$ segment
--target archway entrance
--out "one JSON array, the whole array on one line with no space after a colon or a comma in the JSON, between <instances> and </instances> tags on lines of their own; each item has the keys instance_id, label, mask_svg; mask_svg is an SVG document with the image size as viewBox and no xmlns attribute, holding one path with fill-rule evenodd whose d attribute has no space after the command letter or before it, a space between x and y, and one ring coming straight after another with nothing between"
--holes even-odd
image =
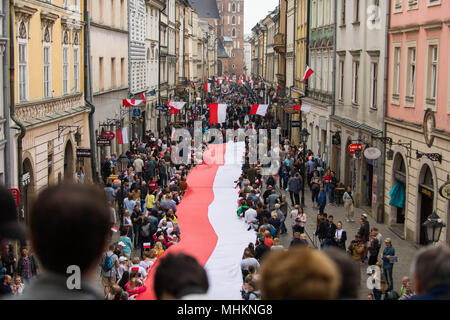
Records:
<instances>
[{"instance_id":1,"label":"archway entrance","mask_svg":"<svg viewBox=\"0 0 450 320\"><path fill-rule=\"evenodd\" d=\"M25 224L29 224L30 220L30 212L32 204L34 192L34 176L33 171L32 164L29 158L25 158L23 162L23 173L21 178L23 183L23 205Z\"/></svg>"},{"instance_id":2,"label":"archway entrance","mask_svg":"<svg viewBox=\"0 0 450 320\"><path fill-rule=\"evenodd\" d=\"M425 228L421 225L427 220L427 217L433 213L434 191L434 183L432 174L431 170L429 166L425 164L422 168L419 177L419 212L418 219L417 223L419 223L418 230L419 228L419 243L422 245L427 245L427 237Z\"/></svg>"},{"instance_id":3,"label":"archway entrance","mask_svg":"<svg viewBox=\"0 0 450 320\"><path fill-rule=\"evenodd\" d=\"M73 180L74 172L75 172L74 167L74 156L73 147L71 141L69 140L66 145L64 155L64 180L68 181L72 181Z\"/></svg>"}]
</instances>

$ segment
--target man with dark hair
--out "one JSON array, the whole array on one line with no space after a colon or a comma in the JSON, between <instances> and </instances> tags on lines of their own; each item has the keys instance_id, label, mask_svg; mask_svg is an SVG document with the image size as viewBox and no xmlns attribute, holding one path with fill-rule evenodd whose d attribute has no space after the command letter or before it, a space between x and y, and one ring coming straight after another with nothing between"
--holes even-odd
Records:
<instances>
[{"instance_id":1,"label":"man with dark hair","mask_svg":"<svg viewBox=\"0 0 450 320\"><path fill-rule=\"evenodd\" d=\"M417 253L412 266L413 270L412 274L416 295L407 300L450 300L450 247L443 245L436 247L427 247L423 248Z\"/></svg>"},{"instance_id":2,"label":"man with dark hair","mask_svg":"<svg viewBox=\"0 0 450 320\"><path fill-rule=\"evenodd\" d=\"M21 299L62 300L79 300L104 299L103 294L87 280L97 273L101 257L111 233L110 226L110 213L103 190L93 186L77 184L62 184L44 189L38 196L32 208L30 223L32 247L45 271L30 286L25 292Z\"/></svg>"},{"instance_id":3,"label":"man with dark hair","mask_svg":"<svg viewBox=\"0 0 450 320\"><path fill-rule=\"evenodd\" d=\"M169 254L159 260L159 263L154 276L154 290L158 300L167 300L180 299L189 300L208 299L206 293L209 287L208 278L205 270L193 257L185 254L180 253L178 254ZM182 270L182 274L180 274L180 270Z\"/></svg>"},{"instance_id":4,"label":"man with dark hair","mask_svg":"<svg viewBox=\"0 0 450 320\"><path fill-rule=\"evenodd\" d=\"M354 299L358 299L360 286L360 278L361 278L359 266L351 259L349 255L338 249L333 247L327 247L324 251L325 254L334 261L341 275L342 280L337 299L344 300Z\"/></svg>"}]
</instances>

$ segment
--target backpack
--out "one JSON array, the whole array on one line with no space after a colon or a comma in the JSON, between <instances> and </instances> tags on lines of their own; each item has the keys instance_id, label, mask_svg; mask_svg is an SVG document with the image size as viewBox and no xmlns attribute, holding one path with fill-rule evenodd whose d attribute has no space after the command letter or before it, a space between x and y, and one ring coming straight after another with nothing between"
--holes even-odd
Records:
<instances>
[{"instance_id":1,"label":"backpack","mask_svg":"<svg viewBox=\"0 0 450 320\"><path fill-rule=\"evenodd\" d=\"M105 272L109 272L112 268L113 267L112 260L112 256L108 256L106 253L102 261L102 270Z\"/></svg>"},{"instance_id":2,"label":"backpack","mask_svg":"<svg viewBox=\"0 0 450 320\"><path fill-rule=\"evenodd\" d=\"M146 238L150 236L151 234L151 224L149 223L146 224L141 226L141 228L140 233L142 237Z\"/></svg>"}]
</instances>

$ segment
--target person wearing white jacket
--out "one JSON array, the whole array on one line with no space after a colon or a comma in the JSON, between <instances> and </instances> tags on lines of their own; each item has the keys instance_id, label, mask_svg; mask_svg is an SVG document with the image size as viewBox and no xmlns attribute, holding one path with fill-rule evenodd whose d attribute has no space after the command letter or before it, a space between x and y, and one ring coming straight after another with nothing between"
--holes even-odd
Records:
<instances>
[{"instance_id":1,"label":"person wearing white jacket","mask_svg":"<svg viewBox=\"0 0 450 320\"><path fill-rule=\"evenodd\" d=\"M352 194L352 190L351 186L347 186L347 190L344 194L343 197L344 207L346 208L347 212L347 222L355 222L354 218L353 220L354 212L354 200Z\"/></svg>"}]
</instances>

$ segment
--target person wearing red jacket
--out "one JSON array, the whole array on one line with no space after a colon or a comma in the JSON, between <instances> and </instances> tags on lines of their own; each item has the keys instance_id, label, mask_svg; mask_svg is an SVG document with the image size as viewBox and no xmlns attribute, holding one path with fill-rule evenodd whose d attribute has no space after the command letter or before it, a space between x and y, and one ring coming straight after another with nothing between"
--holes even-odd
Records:
<instances>
[{"instance_id":1,"label":"person wearing red jacket","mask_svg":"<svg viewBox=\"0 0 450 320\"><path fill-rule=\"evenodd\" d=\"M129 296L130 297L145 292L148 288L140 282L139 279L139 273L134 271L132 271L130 275L130 280L126 285L125 283L125 288Z\"/></svg>"}]
</instances>

